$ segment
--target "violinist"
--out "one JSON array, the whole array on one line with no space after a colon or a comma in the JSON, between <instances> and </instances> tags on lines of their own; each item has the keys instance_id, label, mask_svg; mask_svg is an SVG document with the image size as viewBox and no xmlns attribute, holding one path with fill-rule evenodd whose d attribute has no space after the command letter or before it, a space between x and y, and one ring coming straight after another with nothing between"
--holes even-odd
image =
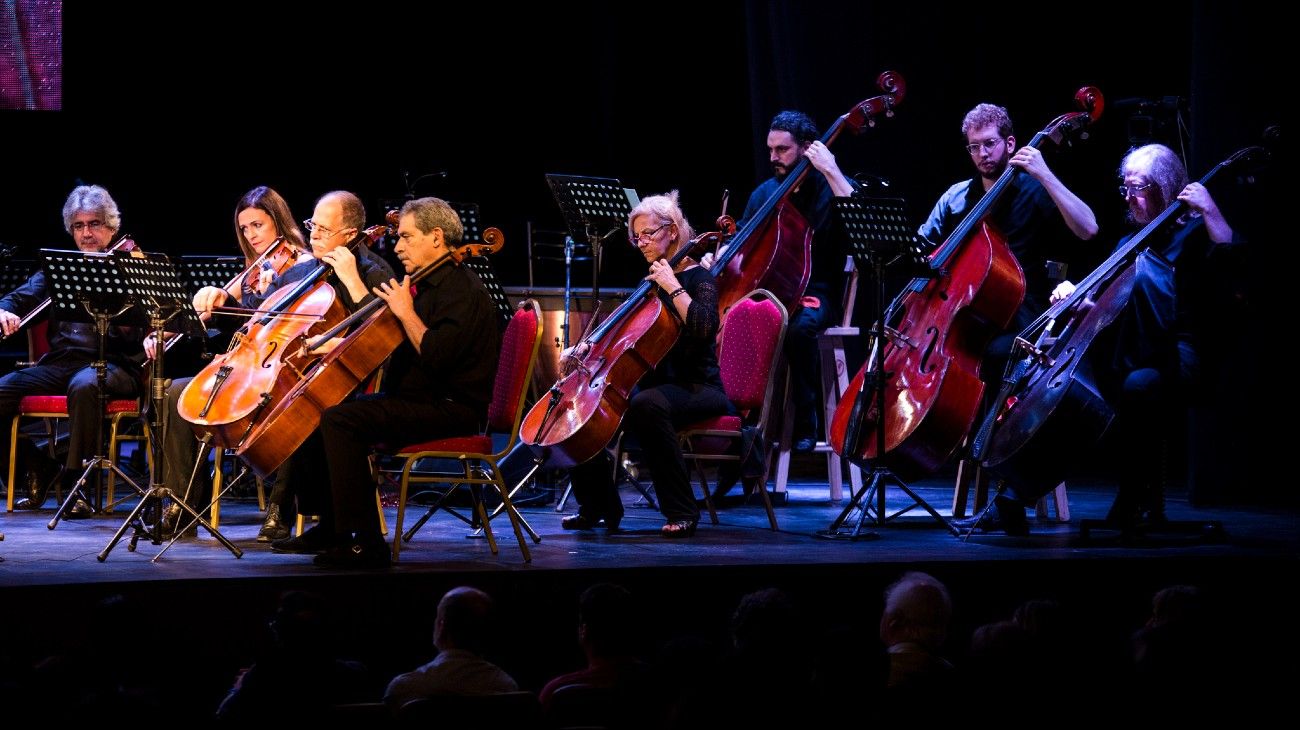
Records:
<instances>
[{"instance_id":1,"label":"violinist","mask_svg":"<svg viewBox=\"0 0 1300 730\"><path fill-rule=\"evenodd\" d=\"M83 461L98 452L101 446L94 443L100 407L95 368L91 366L98 353L98 340L93 323L63 322L52 308L47 335L50 349L36 365L0 377L0 422L10 423L24 395L67 393L70 427L69 449L62 477L66 489L74 485L82 470ZM62 209L64 225L79 250L86 253L107 251L119 229L121 217L117 204L103 186L83 185L73 189ZM108 363L106 389L111 398L132 398L140 393L141 328L110 326L106 352ZM37 271L27 282L0 300L0 326L7 337L17 332L21 317L48 298L44 271ZM34 479L29 479L30 495L14 504L17 509L36 509L43 505L58 468L32 447L25 455ZM84 518L94 513L90 505L79 498L65 515L69 518Z\"/></svg>"},{"instance_id":2,"label":"violinist","mask_svg":"<svg viewBox=\"0 0 1300 730\"><path fill-rule=\"evenodd\" d=\"M771 120L766 143L773 175L757 187L749 197L742 219L738 225L742 226L759 211L804 156L821 175L810 175L789 198L813 229L811 275L798 309L791 314L784 347L791 374L793 404L795 411L793 438L795 451L807 453L813 449L820 433L819 410L820 369L816 339L819 333L841 319L844 262L848 252L844 233L832 213L833 197L847 197L855 193L855 186L841 171L833 154L819 138L820 134L809 115L798 111L782 111ZM706 256L702 264L711 268L712 259Z\"/></svg>"},{"instance_id":3,"label":"violinist","mask_svg":"<svg viewBox=\"0 0 1300 730\"><path fill-rule=\"evenodd\" d=\"M279 193L267 186L259 186L247 192L237 203L234 221L237 242L244 257L246 271L233 282L226 295L243 305L265 292L278 266L285 267L292 264L308 247L287 203ZM180 378L172 381L167 390L167 415L163 483L185 497L187 503L199 509L210 500L211 478L206 469L194 474L198 445L191 427L178 416L177 408L182 392L193 378ZM258 536L259 541L268 542L288 535L289 527L281 517L283 490L278 481L272 492L266 518ZM151 333L144 341L145 353L152 359L156 354L156 341ZM261 256L278 242L279 248L266 257ZM170 520L179 517L179 506L171 511ZM252 265L261 257L263 264L254 270ZM211 318L209 309L200 316L206 320ZM196 295L195 307L200 306Z\"/></svg>"},{"instance_id":4,"label":"violinist","mask_svg":"<svg viewBox=\"0 0 1300 730\"><path fill-rule=\"evenodd\" d=\"M400 213L395 251L407 274L400 282L391 277L372 288L400 323L406 338L392 354L381 393L363 395L323 410L319 427L289 459L289 489L297 496L299 513L320 515L319 523L301 535L271 543L276 552L318 553L315 564L343 568L387 567L390 558L374 504L374 485L368 460L371 445L381 442L398 445L482 432L492 394L500 343L495 311L486 287L469 267L444 265L420 281L412 295L411 275L448 256L450 248L460 245L464 230L458 215L446 202L434 197L407 201Z\"/></svg>"},{"instance_id":5,"label":"violinist","mask_svg":"<svg viewBox=\"0 0 1300 730\"><path fill-rule=\"evenodd\" d=\"M679 338L657 367L643 377L630 401L622 425L641 447L645 464L653 465L655 490L666 522L660 530L664 537L679 538L693 536L700 517L677 436L678 427L733 410L724 390L713 344L720 324L715 282L708 269L685 257L674 271L666 262L692 237L692 231L679 206L677 191L668 194L646 197L629 215L629 236L649 265L647 280L657 285L656 295L683 323ZM609 532L616 531L624 512L613 478L612 457L604 448L596 456L571 470L572 482L579 507L578 514L563 518L563 529L591 529L602 523ZM563 354L566 368L570 369L586 355L587 343L581 343Z\"/></svg>"}]
</instances>

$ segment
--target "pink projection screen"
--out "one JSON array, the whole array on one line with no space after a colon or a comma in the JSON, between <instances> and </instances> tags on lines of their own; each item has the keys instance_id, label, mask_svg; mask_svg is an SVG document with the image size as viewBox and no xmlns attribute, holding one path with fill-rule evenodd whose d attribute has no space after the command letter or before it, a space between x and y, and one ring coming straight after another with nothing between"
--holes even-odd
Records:
<instances>
[{"instance_id":1,"label":"pink projection screen","mask_svg":"<svg viewBox=\"0 0 1300 730\"><path fill-rule=\"evenodd\" d=\"M60 110L62 105L62 0L0 0L0 110Z\"/></svg>"}]
</instances>

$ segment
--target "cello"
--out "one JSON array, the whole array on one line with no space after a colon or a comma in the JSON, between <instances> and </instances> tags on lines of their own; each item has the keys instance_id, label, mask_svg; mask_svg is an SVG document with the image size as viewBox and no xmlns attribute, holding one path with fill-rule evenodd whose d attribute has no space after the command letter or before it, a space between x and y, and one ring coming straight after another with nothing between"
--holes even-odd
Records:
<instances>
[{"instance_id":1,"label":"cello","mask_svg":"<svg viewBox=\"0 0 1300 730\"><path fill-rule=\"evenodd\" d=\"M235 453L259 476L266 477L288 459L319 425L322 411L341 402L362 384L406 338L402 324L381 299L374 299L319 336L311 346L304 342L294 357L297 361L310 363L295 386L241 438ZM483 240L449 248L446 254L411 275L412 285L423 280L445 265L460 265L466 258L500 251L505 241L500 229L488 228L483 231ZM346 336L326 353L318 354L323 344L346 332Z\"/></svg>"},{"instance_id":2,"label":"cello","mask_svg":"<svg viewBox=\"0 0 1300 730\"><path fill-rule=\"evenodd\" d=\"M1013 364L996 401L998 407L987 416L973 444L976 457L1013 485L1025 500L1044 494L1061 482L1070 463L1061 455L1080 452L1099 442L1115 416L1114 409L1099 392L1090 364L1089 348L1112 325L1129 304L1138 276L1139 258L1159 256L1146 248L1150 237L1189 211L1186 202L1175 200L1079 283L1072 294L1051 306L1015 339L1022 358ZM1247 147L1219 163L1199 180L1203 186L1224 170L1268 155L1263 147ZM1168 271L1168 265L1161 262L1158 269Z\"/></svg>"},{"instance_id":3,"label":"cello","mask_svg":"<svg viewBox=\"0 0 1300 730\"><path fill-rule=\"evenodd\" d=\"M627 409L633 388L672 349L682 329L676 314L654 294L656 284L644 280L626 300L583 340L590 347L578 364L551 387L547 394L528 411L520 425L520 439L539 456L555 467L569 467L586 462L607 445L616 432ZM692 252L716 245L722 239L719 232L706 232L681 245L667 263L674 270Z\"/></svg>"},{"instance_id":4,"label":"cello","mask_svg":"<svg viewBox=\"0 0 1300 730\"><path fill-rule=\"evenodd\" d=\"M310 336L347 318L346 309L326 280L334 270L327 264L318 261L306 277L273 293L234 336L226 353L217 356L187 385L178 402L178 414L201 431L211 433L214 444L227 448L237 447L269 407L283 399L313 363L301 347L289 354L289 346L298 339ZM363 231L347 245L353 250L369 237Z\"/></svg>"},{"instance_id":5,"label":"cello","mask_svg":"<svg viewBox=\"0 0 1300 730\"><path fill-rule=\"evenodd\" d=\"M811 251L812 227L789 198L810 172L811 162L802 157L776 190L756 213L724 243L726 248L716 259L711 268L718 289L720 314L756 288L763 288L772 292L790 311L794 311L807 286L811 272ZM878 115L892 116L906 94L905 80L895 71L885 71L877 79L876 84L885 94L864 100L834 122L820 140L829 148L846 128L857 135L874 124Z\"/></svg>"},{"instance_id":6,"label":"cello","mask_svg":"<svg viewBox=\"0 0 1300 730\"><path fill-rule=\"evenodd\" d=\"M985 387L979 376L980 360L989 341L1010 323L1025 294L1024 274L1001 233L985 220L1021 170L1009 166L928 260L931 276L913 278L877 321L885 330L884 353L874 353L851 382L832 419L829 437L834 452L854 463L883 464L903 480L915 479L940 467L956 450L974 422ZM1100 117L1104 102L1098 89L1085 87L1076 92L1075 101L1083 111L1060 115L1027 143L1036 148L1050 140L1058 145ZM883 403L877 403L875 389L867 387L867 373L880 358L886 383ZM884 430L884 454L878 454L876 427Z\"/></svg>"}]
</instances>

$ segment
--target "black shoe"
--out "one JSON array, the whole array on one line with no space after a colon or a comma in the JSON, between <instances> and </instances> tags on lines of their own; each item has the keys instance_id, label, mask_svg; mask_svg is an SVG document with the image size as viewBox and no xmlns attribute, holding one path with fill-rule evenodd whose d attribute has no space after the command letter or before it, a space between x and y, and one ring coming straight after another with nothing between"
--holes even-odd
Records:
<instances>
[{"instance_id":1,"label":"black shoe","mask_svg":"<svg viewBox=\"0 0 1300 730\"><path fill-rule=\"evenodd\" d=\"M622 518L622 512L613 518L605 518L593 517L579 513L575 515L570 515L563 518L561 524L562 529L569 530L590 530L600 526L604 527L610 532L617 531Z\"/></svg>"},{"instance_id":2,"label":"black shoe","mask_svg":"<svg viewBox=\"0 0 1300 730\"><path fill-rule=\"evenodd\" d=\"M14 506L20 510L38 510L44 503L54 482L63 473L60 465L45 454L30 445L19 454L20 469L16 472L21 475L22 482L26 487L27 496L17 501Z\"/></svg>"},{"instance_id":3,"label":"black shoe","mask_svg":"<svg viewBox=\"0 0 1300 730\"><path fill-rule=\"evenodd\" d=\"M313 560L314 565L325 567L351 569L369 569L390 567L390 556L387 544L381 539L377 541L366 541L350 540L342 544L332 547L317 555Z\"/></svg>"},{"instance_id":4,"label":"black shoe","mask_svg":"<svg viewBox=\"0 0 1300 730\"><path fill-rule=\"evenodd\" d=\"M94 508L84 499L76 498L72 504L64 513L64 519L73 520L90 518L95 512Z\"/></svg>"},{"instance_id":5,"label":"black shoe","mask_svg":"<svg viewBox=\"0 0 1300 730\"><path fill-rule=\"evenodd\" d=\"M305 531L302 535L271 541L271 548L274 552L296 554L319 554L338 545L338 540L331 529L317 525Z\"/></svg>"},{"instance_id":6,"label":"black shoe","mask_svg":"<svg viewBox=\"0 0 1300 730\"><path fill-rule=\"evenodd\" d=\"M805 437L796 440L793 445L792 449L795 453L799 453L803 454L810 453L816 448L816 439L811 437Z\"/></svg>"},{"instance_id":7,"label":"black shoe","mask_svg":"<svg viewBox=\"0 0 1300 730\"><path fill-rule=\"evenodd\" d=\"M288 522L282 520L281 515L280 505L274 503L268 506L266 517L256 539L259 542L272 542L288 538L291 533L291 528Z\"/></svg>"},{"instance_id":8,"label":"black shoe","mask_svg":"<svg viewBox=\"0 0 1300 730\"><path fill-rule=\"evenodd\" d=\"M1030 533L1022 504L1005 496L1000 496L994 499L994 507L983 514L951 521L952 526L961 532L1002 532L1014 536L1024 536Z\"/></svg>"}]
</instances>

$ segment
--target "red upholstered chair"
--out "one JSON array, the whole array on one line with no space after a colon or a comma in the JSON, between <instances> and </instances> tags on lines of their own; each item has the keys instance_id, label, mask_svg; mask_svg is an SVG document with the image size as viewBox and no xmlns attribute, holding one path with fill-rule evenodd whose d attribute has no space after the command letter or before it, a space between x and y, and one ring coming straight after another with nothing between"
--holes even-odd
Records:
<instances>
[{"instance_id":1,"label":"red upholstered chair","mask_svg":"<svg viewBox=\"0 0 1300 730\"><path fill-rule=\"evenodd\" d=\"M745 425L756 429L757 448L761 448L767 436L776 373L788 319L786 308L767 290L760 289L752 292L732 306L725 314L721 329L718 356L723 384L727 395L741 415L737 416L725 415L694 423L680 431L684 458L695 466L713 521L717 522L709 496L708 484L701 461L741 461ZM763 474L758 483L772 530L778 529L766 484L769 459L765 456Z\"/></svg>"},{"instance_id":2,"label":"red upholstered chair","mask_svg":"<svg viewBox=\"0 0 1300 730\"><path fill-rule=\"evenodd\" d=\"M9 463L6 482L7 488L6 511L13 512L15 496L15 464L21 418L44 418L49 442L52 446L56 433L54 419L68 418L67 395L35 395L22 398L17 412L11 422L10 435ZM116 460L119 442L126 440L142 441L152 469L152 456L149 451L147 429L141 436L123 435L121 429L123 422L130 423L140 417L140 405L138 399L113 399L108 401L105 415L109 422L108 455ZM46 336L47 323L42 321L28 330L29 361L35 362L49 350ZM105 502L108 512L112 510L116 477L115 472L109 471L106 478L106 489Z\"/></svg>"},{"instance_id":3,"label":"red upholstered chair","mask_svg":"<svg viewBox=\"0 0 1300 730\"><path fill-rule=\"evenodd\" d=\"M541 338L542 324L538 303L530 299L520 304L505 331L493 389L493 398L488 411L488 433L441 439L406 446L391 453L403 460L399 486L399 497L393 543L393 560L398 561L402 542L409 541L424 522L440 508L469 523L482 525L493 554L497 554L497 546L481 495L482 485L493 485L500 497L526 561L531 561L531 555L521 528L522 519L511 502L498 463L515 445ZM407 533L402 532L410 483L438 483L448 485L447 489ZM459 485L469 485L477 520L471 520L443 505L443 500ZM441 473L414 472L413 467L423 459L457 460L461 468L459 472ZM510 438L501 450L493 452L491 433L509 434Z\"/></svg>"}]
</instances>

